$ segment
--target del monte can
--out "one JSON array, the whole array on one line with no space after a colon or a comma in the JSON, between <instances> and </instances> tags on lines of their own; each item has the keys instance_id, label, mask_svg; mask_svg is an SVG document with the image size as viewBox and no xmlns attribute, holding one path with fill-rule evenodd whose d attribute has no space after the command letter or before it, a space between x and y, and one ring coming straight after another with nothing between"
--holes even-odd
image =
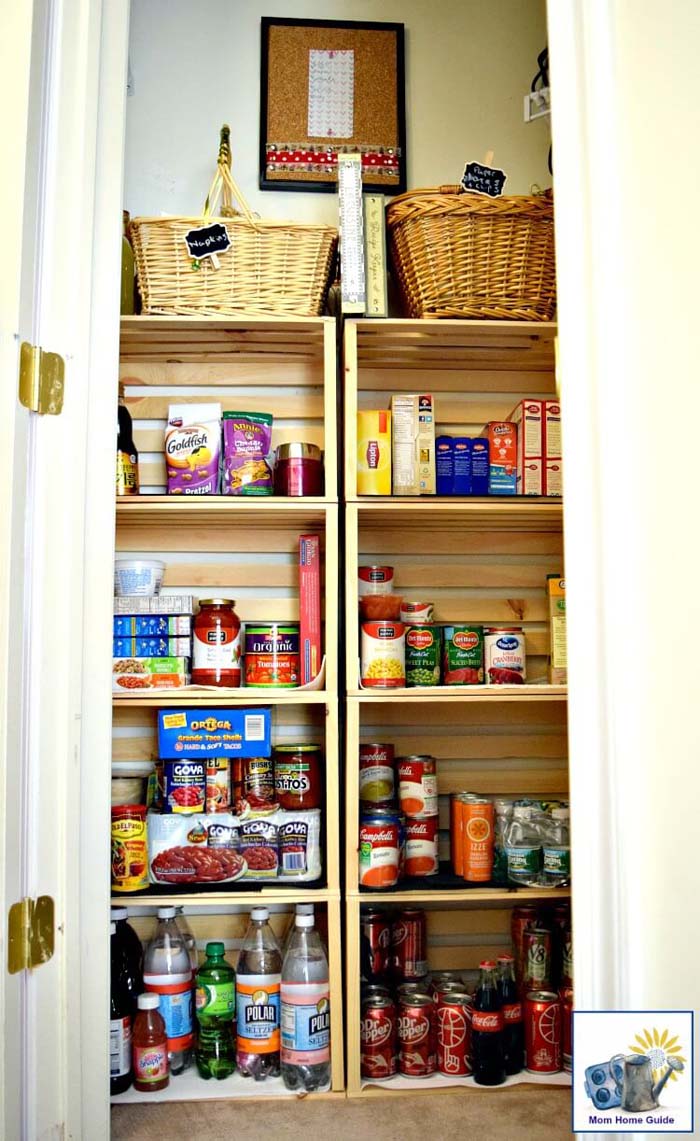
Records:
<instances>
[{"instance_id":1,"label":"del monte can","mask_svg":"<svg viewBox=\"0 0 700 1141\"><path fill-rule=\"evenodd\" d=\"M407 626L405 638L406 687L435 686L440 684L441 627L428 623Z\"/></svg>"},{"instance_id":2,"label":"del monte can","mask_svg":"<svg viewBox=\"0 0 700 1141\"><path fill-rule=\"evenodd\" d=\"M469 685L484 684L484 636L483 627L479 625L445 625L443 632L443 685Z\"/></svg>"}]
</instances>

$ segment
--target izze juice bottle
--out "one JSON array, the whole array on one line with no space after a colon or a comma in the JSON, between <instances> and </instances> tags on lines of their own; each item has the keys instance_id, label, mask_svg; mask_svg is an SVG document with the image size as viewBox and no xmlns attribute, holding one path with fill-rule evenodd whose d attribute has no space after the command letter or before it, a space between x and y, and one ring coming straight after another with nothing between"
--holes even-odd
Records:
<instances>
[{"instance_id":1,"label":"izze juice bottle","mask_svg":"<svg viewBox=\"0 0 700 1141\"><path fill-rule=\"evenodd\" d=\"M259 1081L280 1074L280 992L282 959L278 942L268 923L269 913L268 908L254 908L251 912L250 921L239 956L236 977L237 1041L237 1065L242 1075Z\"/></svg>"},{"instance_id":2,"label":"izze juice bottle","mask_svg":"<svg viewBox=\"0 0 700 1141\"><path fill-rule=\"evenodd\" d=\"M499 955L497 962L500 974L498 982L498 990L504 1022L503 1033L505 1069L507 1074L517 1074L522 1070L524 1062L524 1030L522 1006L514 973L514 957L509 954Z\"/></svg>"},{"instance_id":3,"label":"izze juice bottle","mask_svg":"<svg viewBox=\"0 0 700 1141\"><path fill-rule=\"evenodd\" d=\"M474 997L472 1027L472 1049L473 1075L476 1083L489 1086L502 1084L506 1077L504 1057L503 1026L504 1022L500 999L498 994L496 974L496 961L485 960L480 963L480 981Z\"/></svg>"}]
</instances>

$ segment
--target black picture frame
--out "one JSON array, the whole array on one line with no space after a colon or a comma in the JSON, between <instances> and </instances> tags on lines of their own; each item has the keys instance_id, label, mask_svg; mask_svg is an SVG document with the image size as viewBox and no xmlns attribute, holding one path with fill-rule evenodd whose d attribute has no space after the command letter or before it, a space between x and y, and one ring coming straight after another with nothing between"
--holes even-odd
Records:
<instances>
[{"instance_id":1,"label":"black picture frame","mask_svg":"<svg viewBox=\"0 0 700 1141\"><path fill-rule=\"evenodd\" d=\"M407 188L406 122L405 113L405 60L404 27L403 23L261 17L261 62L259 160L259 186L261 190L331 193L337 193L337 179L313 181L296 178L292 174L287 178L267 178L267 129L269 94L269 31L272 26L327 28L372 31L390 31L396 34L396 88L399 173L398 182L388 185L385 181L372 182L363 178L363 192L393 196L404 193ZM349 144L347 150L354 150Z\"/></svg>"}]
</instances>

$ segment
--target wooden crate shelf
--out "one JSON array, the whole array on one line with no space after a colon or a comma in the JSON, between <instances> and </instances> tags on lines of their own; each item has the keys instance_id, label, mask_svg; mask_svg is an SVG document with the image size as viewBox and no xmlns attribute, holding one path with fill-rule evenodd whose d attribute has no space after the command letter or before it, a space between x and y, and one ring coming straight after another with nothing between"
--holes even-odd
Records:
<instances>
[{"instance_id":1,"label":"wooden crate shelf","mask_svg":"<svg viewBox=\"0 0 700 1141\"><path fill-rule=\"evenodd\" d=\"M228 690L224 696L214 692L193 695L181 690L162 690L155 692L153 696L129 698L114 697L113 702L113 709L141 708L206 707L221 708L252 705L256 706L265 705L277 706L284 705L328 705L331 699L326 691L296 691L292 690L282 691L252 690L243 688L235 695Z\"/></svg>"},{"instance_id":2,"label":"wooden crate shelf","mask_svg":"<svg viewBox=\"0 0 700 1141\"><path fill-rule=\"evenodd\" d=\"M195 528L210 527L227 527L298 528L300 532L310 528L323 526L326 518L326 507L338 501L325 498L241 497L221 496L183 497L153 494L119 498L116 505L117 530L122 535L128 528L145 527L151 529L158 526Z\"/></svg>"},{"instance_id":3,"label":"wooden crate shelf","mask_svg":"<svg viewBox=\"0 0 700 1141\"><path fill-rule=\"evenodd\" d=\"M519 686L450 686L420 687L380 691L364 689L348 689L347 698L356 699L364 703L446 703L450 704L463 703L524 703L550 701L563 702L567 701L567 690L566 686L540 685L526 685Z\"/></svg>"}]
</instances>

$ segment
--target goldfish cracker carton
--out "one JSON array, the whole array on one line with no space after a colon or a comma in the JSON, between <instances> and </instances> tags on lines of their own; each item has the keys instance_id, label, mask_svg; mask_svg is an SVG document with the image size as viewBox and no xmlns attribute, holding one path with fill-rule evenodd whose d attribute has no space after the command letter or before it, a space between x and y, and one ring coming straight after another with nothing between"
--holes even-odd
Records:
<instances>
[{"instance_id":1,"label":"goldfish cracker carton","mask_svg":"<svg viewBox=\"0 0 700 1141\"><path fill-rule=\"evenodd\" d=\"M550 649L549 680L550 684L561 685L567 685L567 654L565 580L558 575L547 575L547 588L550 630Z\"/></svg>"},{"instance_id":2,"label":"goldfish cracker carton","mask_svg":"<svg viewBox=\"0 0 700 1141\"><path fill-rule=\"evenodd\" d=\"M167 474L167 494L201 495L218 494L221 451L221 429L222 409L219 403L170 405L164 443Z\"/></svg>"},{"instance_id":3,"label":"goldfish cracker carton","mask_svg":"<svg viewBox=\"0 0 700 1141\"><path fill-rule=\"evenodd\" d=\"M360 410L357 414L357 494L390 496L392 492L392 453L391 430L391 412L387 410Z\"/></svg>"},{"instance_id":4,"label":"goldfish cracker carton","mask_svg":"<svg viewBox=\"0 0 700 1141\"><path fill-rule=\"evenodd\" d=\"M489 449L489 478L488 491L489 495L515 495L517 491L517 427L513 422L489 422L481 434L488 439Z\"/></svg>"},{"instance_id":5,"label":"goldfish cracker carton","mask_svg":"<svg viewBox=\"0 0 700 1141\"><path fill-rule=\"evenodd\" d=\"M434 397L430 394L396 394L392 398L392 485L394 495L434 495L436 490Z\"/></svg>"},{"instance_id":6,"label":"goldfish cracker carton","mask_svg":"<svg viewBox=\"0 0 700 1141\"><path fill-rule=\"evenodd\" d=\"M544 444L543 421L544 402L536 399L527 399L519 402L509 416L509 420L517 425L517 493L528 496L535 495L540 496L544 494Z\"/></svg>"}]
</instances>

